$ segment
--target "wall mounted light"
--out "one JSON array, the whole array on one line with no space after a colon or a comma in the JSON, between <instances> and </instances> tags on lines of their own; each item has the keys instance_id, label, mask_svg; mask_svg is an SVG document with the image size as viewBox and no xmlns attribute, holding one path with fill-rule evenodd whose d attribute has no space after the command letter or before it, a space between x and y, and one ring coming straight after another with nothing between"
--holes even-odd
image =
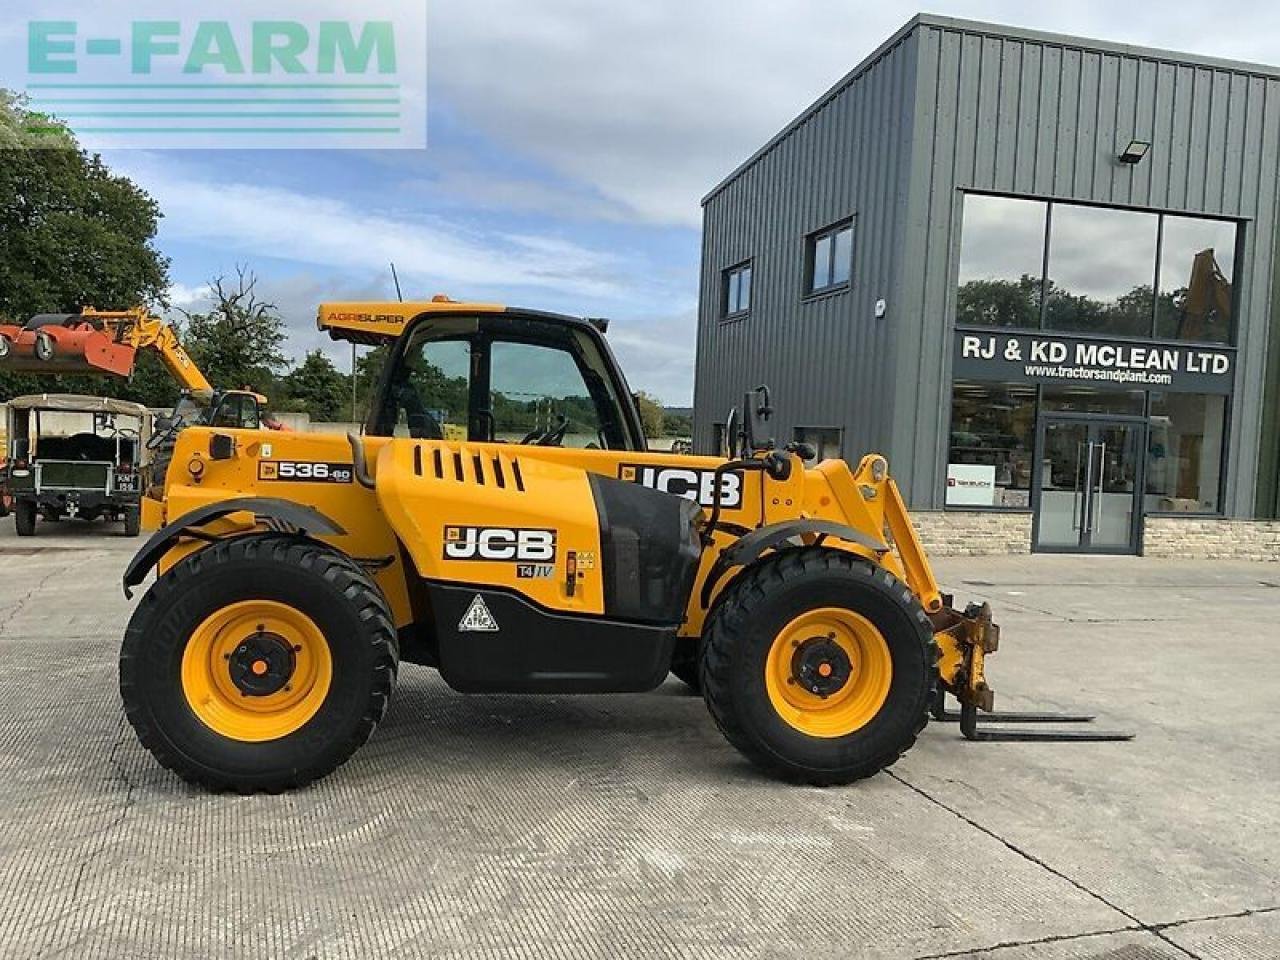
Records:
<instances>
[{"instance_id":1,"label":"wall mounted light","mask_svg":"<svg viewBox=\"0 0 1280 960\"><path fill-rule=\"evenodd\" d=\"M1130 165L1134 165L1140 162L1147 154L1151 146L1150 142L1135 139L1130 142L1119 155L1118 160L1122 163Z\"/></svg>"}]
</instances>

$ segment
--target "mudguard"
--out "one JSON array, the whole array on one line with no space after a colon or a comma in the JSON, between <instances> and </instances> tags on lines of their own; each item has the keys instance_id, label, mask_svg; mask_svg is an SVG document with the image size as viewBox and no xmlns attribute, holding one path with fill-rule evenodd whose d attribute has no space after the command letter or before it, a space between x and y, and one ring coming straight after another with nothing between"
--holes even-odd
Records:
<instances>
[{"instance_id":1,"label":"mudguard","mask_svg":"<svg viewBox=\"0 0 1280 960\"><path fill-rule=\"evenodd\" d=\"M210 504L192 511L155 532L140 549L128 566L123 576L123 587L126 597L132 598L132 588L141 582L178 537L185 535L208 537L196 529L211 521L238 512L252 512L256 519L277 530L329 536L344 535L346 531L323 514L312 508L276 498L248 497L231 499Z\"/></svg>"},{"instance_id":2,"label":"mudguard","mask_svg":"<svg viewBox=\"0 0 1280 960\"><path fill-rule=\"evenodd\" d=\"M820 519L798 519L758 528L743 536L721 553L706 577L701 590L701 602L704 609L708 607L713 589L724 574L733 567L750 565L767 550L775 549L784 542L800 535L816 535L820 541L830 537L858 544L878 553L886 553L890 548L886 543L847 525Z\"/></svg>"}]
</instances>

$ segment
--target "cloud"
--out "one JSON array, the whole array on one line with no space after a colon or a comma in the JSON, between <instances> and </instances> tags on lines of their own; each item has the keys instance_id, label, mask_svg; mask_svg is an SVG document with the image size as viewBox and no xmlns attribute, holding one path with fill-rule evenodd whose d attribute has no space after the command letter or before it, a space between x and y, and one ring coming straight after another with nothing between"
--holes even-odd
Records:
<instances>
[{"instance_id":1,"label":"cloud","mask_svg":"<svg viewBox=\"0 0 1280 960\"><path fill-rule=\"evenodd\" d=\"M610 326L607 338L621 365L632 389L650 393L667 405L688 406L692 404L692 388L695 362L694 333L696 329L696 305L692 302L672 313L639 316L616 321Z\"/></svg>"},{"instance_id":2,"label":"cloud","mask_svg":"<svg viewBox=\"0 0 1280 960\"><path fill-rule=\"evenodd\" d=\"M404 278L426 286L457 286L476 293L498 289L551 289L580 296L598 298L620 297L618 256L548 235L536 237L474 227L435 214L366 209L332 197L306 193L299 190L209 179L167 161L162 164L143 154L121 154L114 166L143 185L160 204L164 213L163 238L225 246L239 260L270 257L350 272L385 271L393 260Z\"/></svg>"},{"instance_id":3,"label":"cloud","mask_svg":"<svg viewBox=\"0 0 1280 960\"><path fill-rule=\"evenodd\" d=\"M171 308L176 309L196 310L208 305L211 289L208 283L192 285L180 283L172 283L167 290L167 298Z\"/></svg>"},{"instance_id":4,"label":"cloud","mask_svg":"<svg viewBox=\"0 0 1280 960\"><path fill-rule=\"evenodd\" d=\"M589 185L541 173L523 175L492 169L492 164L479 163L474 149L433 145L427 155L431 170L425 175L415 168L423 165L415 155L408 177L397 186L401 194L429 204L437 211L479 211L509 216L548 215L563 221L626 224L634 221L634 214L622 203L605 197ZM377 158L393 169L401 169L404 164L393 162L396 156L385 152Z\"/></svg>"},{"instance_id":5,"label":"cloud","mask_svg":"<svg viewBox=\"0 0 1280 960\"><path fill-rule=\"evenodd\" d=\"M696 3L603 4L588 0L533 4L516 0L432 4L430 60L431 95L446 101L465 121L514 150L533 156L644 222L699 226L700 197L918 11L916 2L835 4L825 0L702 0ZM932 5L936 13L1248 60L1280 61L1280 5L1252 0L1232 5L1230 16L1190 0L1154 5L1101 2L1029 5L1019 1L941 2Z\"/></svg>"}]
</instances>

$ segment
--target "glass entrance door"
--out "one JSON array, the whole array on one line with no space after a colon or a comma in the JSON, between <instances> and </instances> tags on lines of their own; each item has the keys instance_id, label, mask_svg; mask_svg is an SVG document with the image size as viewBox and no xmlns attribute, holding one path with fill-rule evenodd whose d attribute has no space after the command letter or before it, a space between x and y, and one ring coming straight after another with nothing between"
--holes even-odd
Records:
<instances>
[{"instance_id":1,"label":"glass entrance door","mask_svg":"<svg viewBox=\"0 0 1280 960\"><path fill-rule=\"evenodd\" d=\"M1036 488L1035 544L1037 550L1065 552L1136 553L1140 514L1139 456L1144 425L1139 422L1046 418L1041 423L1037 446L1039 451Z\"/></svg>"}]
</instances>

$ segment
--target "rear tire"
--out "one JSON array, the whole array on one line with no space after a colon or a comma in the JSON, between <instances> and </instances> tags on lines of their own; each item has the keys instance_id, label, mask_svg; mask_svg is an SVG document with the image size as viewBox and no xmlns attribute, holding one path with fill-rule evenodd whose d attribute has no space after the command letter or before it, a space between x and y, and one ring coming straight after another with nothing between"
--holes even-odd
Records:
<instances>
[{"instance_id":1,"label":"rear tire","mask_svg":"<svg viewBox=\"0 0 1280 960\"><path fill-rule=\"evenodd\" d=\"M224 540L186 558L158 579L139 604L127 628L120 657L120 689L128 719L143 745L165 766L189 782L214 790L275 792L301 786L333 771L369 738L388 707L398 664L395 629L387 603L369 576L347 556L316 542L271 533ZM271 693L245 687L275 679ZM289 635L288 622L303 625L297 639ZM255 650L272 648L259 659ZM252 647L244 664L239 658Z\"/></svg>"},{"instance_id":2,"label":"rear tire","mask_svg":"<svg viewBox=\"0 0 1280 960\"><path fill-rule=\"evenodd\" d=\"M18 536L26 537L35 536L37 511L35 501L17 500L14 505L15 528Z\"/></svg>"},{"instance_id":3,"label":"rear tire","mask_svg":"<svg viewBox=\"0 0 1280 960\"><path fill-rule=\"evenodd\" d=\"M123 517L124 535L128 537L135 537L139 535L141 528L141 509L139 505L134 505L125 508Z\"/></svg>"},{"instance_id":4,"label":"rear tire","mask_svg":"<svg viewBox=\"0 0 1280 960\"><path fill-rule=\"evenodd\" d=\"M675 642L670 672L689 687L696 693L702 693L699 658L700 639L692 637L678 637Z\"/></svg>"},{"instance_id":5,"label":"rear tire","mask_svg":"<svg viewBox=\"0 0 1280 960\"><path fill-rule=\"evenodd\" d=\"M890 766L912 746L926 723L936 681L936 650L930 622L912 592L887 570L845 553L821 548L789 549L757 563L727 588L707 621L701 674L705 698L713 718L730 743L759 768L780 779L817 785L841 784L868 777ZM809 693L808 683L824 685L822 695Z\"/></svg>"}]
</instances>

